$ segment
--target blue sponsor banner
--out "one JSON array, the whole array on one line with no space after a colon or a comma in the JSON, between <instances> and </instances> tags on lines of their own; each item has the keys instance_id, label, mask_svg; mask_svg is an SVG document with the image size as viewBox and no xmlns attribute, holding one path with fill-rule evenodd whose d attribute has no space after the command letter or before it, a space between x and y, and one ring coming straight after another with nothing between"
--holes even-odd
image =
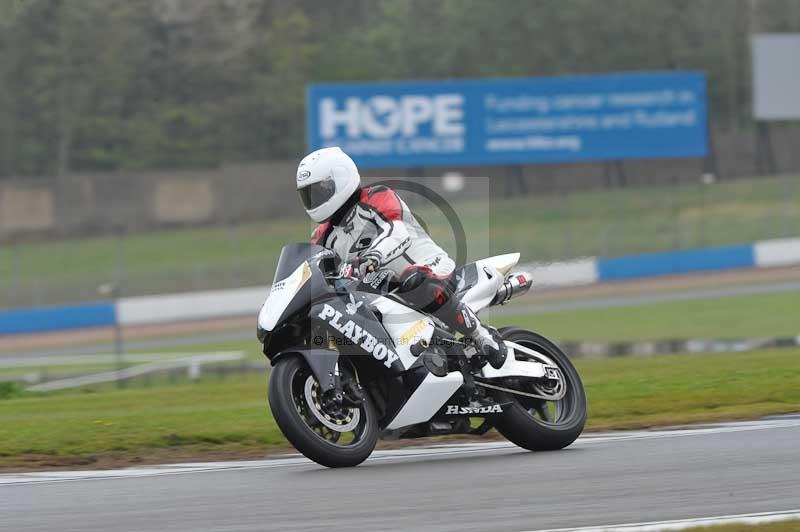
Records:
<instances>
[{"instance_id":1,"label":"blue sponsor banner","mask_svg":"<svg viewBox=\"0 0 800 532\"><path fill-rule=\"evenodd\" d=\"M100 302L61 306L15 309L0 311L0 335L46 332L71 329L106 327L116 324L116 312L114 303Z\"/></svg>"},{"instance_id":2,"label":"blue sponsor banner","mask_svg":"<svg viewBox=\"0 0 800 532\"><path fill-rule=\"evenodd\" d=\"M609 258L597 258L597 264L599 281L611 281L708 271L716 271L737 268L748 268L756 266L753 244L742 244L721 247L693 249Z\"/></svg>"},{"instance_id":3,"label":"blue sponsor banner","mask_svg":"<svg viewBox=\"0 0 800 532\"><path fill-rule=\"evenodd\" d=\"M707 152L706 83L705 74L693 72L651 72L567 77L420 82L311 85L307 91L307 137L309 150L339 145L363 167L411 167L427 165L459 165L512 164L641 158L703 157Z\"/></svg>"}]
</instances>

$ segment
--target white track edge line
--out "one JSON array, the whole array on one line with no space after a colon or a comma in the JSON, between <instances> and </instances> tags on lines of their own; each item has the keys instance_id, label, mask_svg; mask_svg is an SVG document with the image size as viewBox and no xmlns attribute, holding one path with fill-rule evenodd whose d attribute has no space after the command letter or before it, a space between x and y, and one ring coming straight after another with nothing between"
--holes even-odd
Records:
<instances>
[{"instance_id":1,"label":"white track edge line","mask_svg":"<svg viewBox=\"0 0 800 532\"><path fill-rule=\"evenodd\" d=\"M528 532L648 532L677 531L695 527L717 526L735 524L763 524L800 519L800 509L757 513L686 519L652 522L568 528L551 529Z\"/></svg>"}]
</instances>

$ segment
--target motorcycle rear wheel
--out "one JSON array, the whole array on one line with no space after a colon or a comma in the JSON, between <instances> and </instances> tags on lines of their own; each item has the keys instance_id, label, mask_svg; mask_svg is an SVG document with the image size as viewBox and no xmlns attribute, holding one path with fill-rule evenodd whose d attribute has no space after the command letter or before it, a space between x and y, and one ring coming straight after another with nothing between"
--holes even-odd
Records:
<instances>
[{"instance_id":1,"label":"motorcycle rear wheel","mask_svg":"<svg viewBox=\"0 0 800 532\"><path fill-rule=\"evenodd\" d=\"M305 360L297 355L278 358L270 374L268 389L268 401L275 421L286 438L303 455L321 465L332 468L356 466L365 460L373 451L378 439L379 433L376 415L368 397L357 407L333 411L322 406L318 384Z\"/></svg>"},{"instance_id":2,"label":"motorcycle rear wheel","mask_svg":"<svg viewBox=\"0 0 800 532\"><path fill-rule=\"evenodd\" d=\"M545 337L524 329L508 327L499 330L503 338L544 354L556 363L564 379L566 386L566 393L562 399L551 402L505 392L496 392L496 401L512 403L504 413L497 416L494 423L498 431L511 442L523 448L534 451L558 450L566 447L575 441L583 431L586 419L586 401L584 389L578 372L563 351ZM524 359L524 355L518 354L519 359Z\"/></svg>"}]
</instances>

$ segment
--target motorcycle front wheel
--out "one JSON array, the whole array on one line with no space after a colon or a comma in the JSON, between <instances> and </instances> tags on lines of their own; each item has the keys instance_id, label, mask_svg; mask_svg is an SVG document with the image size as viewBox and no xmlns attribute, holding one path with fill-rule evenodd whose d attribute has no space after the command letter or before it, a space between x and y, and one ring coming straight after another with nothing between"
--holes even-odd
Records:
<instances>
[{"instance_id":1,"label":"motorcycle front wheel","mask_svg":"<svg viewBox=\"0 0 800 532\"><path fill-rule=\"evenodd\" d=\"M510 407L494 421L494 425L500 433L510 441L523 448L534 451L557 450L566 447L575 441L582 432L586 421L586 400L583 385L576 369L563 351L550 341L542 336L527 330L518 328L504 328L499 330L505 340L511 341L547 356L557 365L563 378L566 389L562 398L556 401L549 401L506 392L497 392L495 399L500 402L511 402ZM536 389L514 386L509 383L507 387L527 392L536 392ZM524 360L527 355L517 352L518 359Z\"/></svg>"},{"instance_id":2,"label":"motorcycle front wheel","mask_svg":"<svg viewBox=\"0 0 800 532\"><path fill-rule=\"evenodd\" d=\"M368 397L358 407L347 407L326 398L307 363L300 356L287 356L278 359L270 374L268 389L268 400L274 419L287 440L302 454L317 463L330 468L357 466L371 454L378 440L379 432L376 415Z\"/></svg>"}]
</instances>

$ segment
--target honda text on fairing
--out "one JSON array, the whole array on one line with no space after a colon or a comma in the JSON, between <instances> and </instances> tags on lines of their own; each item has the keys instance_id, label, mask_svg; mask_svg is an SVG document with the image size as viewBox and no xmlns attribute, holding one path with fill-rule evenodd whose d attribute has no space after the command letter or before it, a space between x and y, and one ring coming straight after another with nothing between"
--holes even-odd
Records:
<instances>
[{"instance_id":1,"label":"honda text on fairing","mask_svg":"<svg viewBox=\"0 0 800 532\"><path fill-rule=\"evenodd\" d=\"M556 345L538 334L518 328L499 329L510 354L499 369L487 364L469 337L458 337L440 320L415 308L398 296L402 289L392 276L378 270L358 279L340 277L340 258L332 251L316 244L294 244L283 247L270 293L258 316L258 336L273 367L269 380L268 400L275 419L286 438L305 456L327 467L356 466L370 455L379 437L410 438L449 434L482 434L493 427L515 444L530 450L554 450L569 446L582 432L586 416L585 396L580 377L568 359ZM456 292L475 313L489 306L501 304L529 290L532 281L527 273L509 273L520 257L515 253L480 260L456 270Z\"/></svg>"}]
</instances>

